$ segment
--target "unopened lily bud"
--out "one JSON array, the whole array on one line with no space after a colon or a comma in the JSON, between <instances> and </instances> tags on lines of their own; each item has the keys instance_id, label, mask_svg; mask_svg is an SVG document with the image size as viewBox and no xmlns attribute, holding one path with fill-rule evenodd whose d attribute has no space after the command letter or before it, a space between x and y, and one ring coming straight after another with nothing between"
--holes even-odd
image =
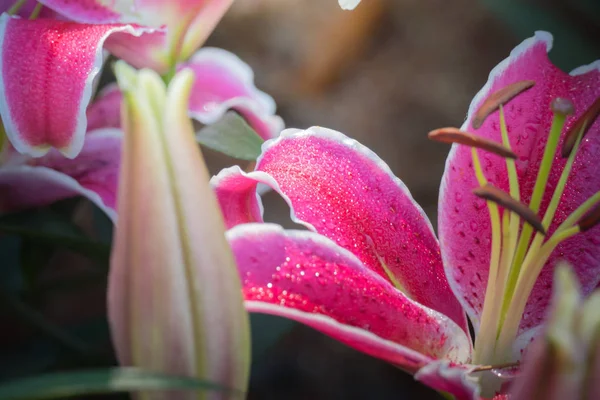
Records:
<instances>
[{"instance_id":1,"label":"unopened lily bud","mask_svg":"<svg viewBox=\"0 0 600 400\"><path fill-rule=\"evenodd\" d=\"M125 133L122 155L117 208L118 216L112 254L108 298L109 316L113 340L121 364L169 374L197 377L236 390L246 390L249 366L249 337L248 316L243 306L240 282L232 253L224 235L225 229L215 197L209 186L209 176L201 153L195 141L193 129L187 114L189 94L193 76L187 69L179 72L167 87L155 72L148 70L135 71L123 62L117 62L115 70L119 84L124 93L122 120ZM181 392L174 393L154 392L144 394L145 398L231 398L231 392Z\"/></svg>"}]
</instances>

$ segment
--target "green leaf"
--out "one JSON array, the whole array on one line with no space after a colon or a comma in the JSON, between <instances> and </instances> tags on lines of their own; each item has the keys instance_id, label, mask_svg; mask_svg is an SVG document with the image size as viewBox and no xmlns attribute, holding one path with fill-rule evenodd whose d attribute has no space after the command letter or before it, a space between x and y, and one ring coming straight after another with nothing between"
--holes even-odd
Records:
<instances>
[{"instance_id":1,"label":"green leaf","mask_svg":"<svg viewBox=\"0 0 600 400\"><path fill-rule=\"evenodd\" d=\"M60 397L68 397L89 394L159 390L206 390L227 391L243 399L243 393L225 388L221 385L189 377L182 377L144 371L139 368L123 368L99 369L83 371L46 374L13 381L0 386L0 399L14 400L25 399L48 399Z\"/></svg>"},{"instance_id":2,"label":"green leaf","mask_svg":"<svg viewBox=\"0 0 600 400\"><path fill-rule=\"evenodd\" d=\"M106 243L101 243L90 239L74 224L67 217L48 208L9 214L0 217L0 232L17 235L36 242L63 248L74 251L98 261L108 263L110 252L110 245Z\"/></svg>"},{"instance_id":3,"label":"green leaf","mask_svg":"<svg viewBox=\"0 0 600 400\"><path fill-rule=\"evenodd\" d=\"M224 115L222 119L212 125L206 126L196 133L196 138L199 143L211 149L241 160L256 160L261 153L261 146L264 141L246 122L240 115L233 111L229 111Z\"/></svg>"}]
</instances>

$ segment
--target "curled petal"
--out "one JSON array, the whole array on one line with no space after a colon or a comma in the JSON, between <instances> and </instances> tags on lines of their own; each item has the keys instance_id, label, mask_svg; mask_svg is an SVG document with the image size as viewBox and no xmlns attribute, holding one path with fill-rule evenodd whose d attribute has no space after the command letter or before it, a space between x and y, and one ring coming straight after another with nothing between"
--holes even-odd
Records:
<instances>
[{"instance_id":1,"label":"curled petal","mask_svg":"<svg viewBox=\"0 0 600 400\"><path fill-rule=\"evenodd\" d=\"M41 158L30 160L28 164L9 163L0 168L0 213L11 212L31 207L44 206L56 201L75 196L82 196L87 198L99 207L114 221L116 220L115 204L122 135L120 131L115 129L106 129L92 132L88 134L82 151L76 160L67 159L54 150ZM17 161L18 157L12 160Z\"/></svg>"},{"instance_id":2,"label":"curled petal","mask_svg":"<svg viewBox=\"0 0 600 400\"><path fill-rule=\"evenodd\" d=\"M102 46L107 37L116 32L137 36L142 32L130 26L102 25L86 25L49 19L25 20L3 14L0 18L0 113L9 139L19 152L38 157L54 147L70 158L75 157L82 148L87 122L85 113L92 94L93 81L99 72L103 61Z\"/></svg>"},{"instance_id":3,"label":"curled petal","mask_svg":"<svg viewBox=\"0 0 600 400\"><path fill-rule=\"evenodd\" d=\"M551 63L547 54L552 45L552 36L545 32L537 32L534 37L526 40L513 50L510 56L493 69L486 84L472 101L463 129L497 142L502 142L498 111L488 116L480 129L473 130L472 123L478 108L488 96L515 82L534 81L535 85L514 98L504 106L504 110L512 149L517 155L516 165L522 203L529 204L546 143L553 115L550 107L552 100L558 97L568 99L574 104L575 114L569 117L565 131L600 95L600 62L581 67L568 74L560 70ZM472 166L471 149L454 144L447 160L440 190L439 213L439 235L446 274L454 291L471 318L477 332L488 277L491 230L488 212L484 201L471 193L478 185ZM558 259L562 257L574 265L579 278L584 284L584 293L589 293L600 281L600 249L597 245L600 229L594 229L576 236L559 245L541 274L529 299L520 328L521 333L537 326L544 318L552 287L552 269ZM577 207L600 189L600 165L594 160L600 148L600 121L595 121L580 148L553 222L548 231L550 236L559 224ZM479 152L484 173L490 183L508 193L509 187L505 160L497 156ZM540 208L540 216L545 212L566 161L557 151Z\"/></svg>"},{"instance_id":4,"label":"curled petal","mask_svg":"<svg viewBox=\"0 0 600 400\"><path fill-rule=\"evenodd\" d=\"M454 365L449 362L444 360L440 360L429 364L420 369L415 375L415 379L437 390L452 394L456 400L480 400L480 389L476 380L469 375L475 367L466 365Z\"/></svg>"},{"instance_id":5,"label":"curled petal","mask_svg":"<svg viewBox=\"0 0 600 400\"><path fill-rule=\"evenodd\" d=\"M447 317L409 299L385 280L367 268L352 254L321 235L305 231L286 231L274 224L242 224L227 232L227 236L232 247L243 283L243 292L248 310L282 316L307 324L359 350L388 361L413 372L436 357L459 362L469 361L471 347L469 339L462 329Z\"/></svg>"},{"instance_id":6,"label":"curled petal","mask_svg":"<svg viewBox=\"0 0 600 400\"><path fill-rule=\"evenodd\" d=\"M465 316L449 287L444 275L437 241L427 217L412 198L408 190L398 178L394 177L388 166L371 151L340 133L322 128L313 127L305 131L287 130L277 139L266 142L263 146L263 153L257 162L256 172L245 175L230 169L217 176L212 182L229 223L246 220L259 221L260 209L253 186L258 182L265 183L281 194L292 210L294 220L331 239L357 256L366 266L394 284L412 299L449 317L466 330ZM244 177L254 180L254 184L245 181Z\"/></svg>"},{"instance_id":7,"label":"curled petal","mask_svg":"<svg viewBox=\"0 0 600 400\"><path fill-rule=\"evenodd\" d=\"M272 97L256 88L252 69L235 55L225 50L216 48L202 48L191 57L190 61L181 65L179 69L190 68L195 74L194 88L190 102L190 116L205 124L211 124L219 120L228 109L233 109L241 114L259 135L265 140L275 137L283 130L283 123L280 117L274 115L276 106Z\"/></svg>"},{"instance_id":8,"label":"curled petal","mask_svg":"<svg viewBox=\"0 0 600 400\"><path fill-rule=\"evenodd\" d=\"M170 61L168 56L165 52L167 36L165 28L145 28L144 34L137 36L132 36L125 33L116 33L110 36L105 43L105 47L110 53L137 68L150 68L162 74L166 73L170 67Z\"/></svg>"}]
</instances>

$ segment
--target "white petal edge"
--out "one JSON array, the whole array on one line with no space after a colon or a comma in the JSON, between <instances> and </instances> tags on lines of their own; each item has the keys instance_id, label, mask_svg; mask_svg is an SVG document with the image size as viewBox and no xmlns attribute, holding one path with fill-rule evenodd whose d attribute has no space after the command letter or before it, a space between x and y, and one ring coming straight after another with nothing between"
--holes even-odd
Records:
<instances>
[{"instance_id":1,"label":"white petal edge","mask_svg":"<svg viewBox=\"0 0 600 400\"><path fill-rule=\"evenodd\" d=\"M402 192L411 202L423 218L427 225L433 237L438 240L430 220L420 205L415 200L407 187L402 180L396 177L388 165L375 153L367 147L355 140L348 137L341 132L326 128L314 126L305 130L297 129L286 129L277 137L264 142L261 147L261 155L257 158L256 165L260 166L264 153L274 146L283 141L296 139L304 137L316 137L326 139L340 144L350 149L367 158L390 177Z\"/></svg>"},{"instance_id":2,"label":"white petal edge","mask_svg":"<svg viewBox=\"0 0 600 400\"><path fill-rule=\"evenodd\" d=\"M220 105L209 111L197 112L190 111L189 116L205 124L212 124L216 122L230 109L234 109L238 107L247 109L265 122L270 127L271 131L280 132L284 126L283 120L278 116L274 115L276 111L276 104L273 98L268 94L260 90L255 86L254 79L254 73L251 67L236 55L224 49L213 47L203 47L191 56L191 58L184 65L207 62L219 64L232 73L251 95L251 97L236 97L219 104Z\"/></svg>"},{"instance_id":3,"label":"white petal edge","mask_svg":"<svg viewBox=\"0 0 600 400\"><path fill-rule=\"evenodd\" d=\"M50 183L54 183L58 186L72 191L88 199L102 210L114 224L117 220L117 214L116 210L106 206L101 197L94 191L84 188L78 181L66 174L44 166L39 166L19 165L18 162L23 162L26 158L20 155L8 164L0 166L0 176L11 174L18 175L22 174L27 175L34 174ZM94 135L97 137L108 137L121 138L122 134L120 130L116 129L104 129L95 131Z\"/></svg>"},{"instance_id":4,"label":"white petal edge","mask_svg":"<svg viewBox=\"0 0 600 400\"><path fill-rule=\"evenodd\" d=\"M595 70L600 71L600 60L597 60L589 64L578 67L573 70L569 73L572 76L576 76L585 74L591 72Z\"/></svg>"}]
</instances>

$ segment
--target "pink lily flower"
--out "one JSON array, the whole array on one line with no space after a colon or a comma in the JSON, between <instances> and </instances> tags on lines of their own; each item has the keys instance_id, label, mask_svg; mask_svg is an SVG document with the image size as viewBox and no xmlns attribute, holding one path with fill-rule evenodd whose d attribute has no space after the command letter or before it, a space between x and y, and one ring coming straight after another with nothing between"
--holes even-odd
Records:
<instances>
[{"instance_id":1,"label":"pink lily flower","mask_svg":"<svg viewBox=\"0 0 600 400\"><path fill-rule=\"evenodd\" d=\"M86 109L87 131L83 148L75 159L66 158L56 150L51 150L42 157L34 158L17 152L10 142L5 141L0 157L0 214L17 211L31 207L43 206L59 200L75 196L84 196L102 209L112 220L116 221L115 203L120 162L120 153L122 137L120 111L123 96L115 83L107 86L97 95L95 101ZM274 115L275 105L273 98L255 88L251 68L234 55L221 49L203 48L186 65L201 79L194 80L189 112L196 119L207 124L217 121L228 109L234 109L241 113L264 139L272 138L282 127L281 117Z\"/></svg>"},{"instance_id":2,"label":"pink lily flower","mask_svg":"<svg viewBox=\"0 0 600 400\"><path fill-rule=\"evenodd\" d=\"M600 202L600 172L595 161L600 144L600 121L595 121L600 107L600 61L565 74L553 65L546 56L552 45L552 35L540 31L519 46L491 72L488 82L472 101L462 132L448 128L431 134L432 138L455 142L448 158L440 190L439 211L439 244L428 219L405 186L373 152L341 133L318 127L302 130L285 130L279 138L266 142L254 172L246 173L236 166L222 171L211 181L225 216L229 239L237 259L247 310L287 317L307 324L359 350L399 366L424 383L462 399L478 399L480 394L491 398L498 390L493 373L476 371L491 370L490 365L519 362L522 353L543 324L552 288L552 272L558 259L574 265L586 296L600 283L600 229L592 228L594 220L583 216ZM308 231L285 230L274 224L263 224L261 201L255 190L260 182L271 187L290 205L292 221L308 227ZM465 312L475 328L475 344L471 342ZM555 152L560 143L565 155Z\"/></svg>"},{"instance_id":3,"label":"pink lily flower","mask_svg":"<svg viewBox=\"0 0 600 400\"><path fill-rule=\"evenodd\" d=\"M40 18L29 20L4 13L0 17L0 114L8 138L18 152L34 157L41 157L54 147L69 158L74 158L82 150L87 127L86 110L92 97L95 82L105 59L105 50L139 68L149 67L167 76L173 73L181 61L190 60L178 66L192 68L200 77L207 70L211 71L195 84L203 87L203 93L209 92L217 94L211 101L236 109L255 123L265 136L272 137L282 129L281 119L274 116L274 102L248 85L248 73L231 54L193 54L204 41L233 0L182 0L176 1L142 0L122 0L108 3L98 0L81 1L43 0L41 4L53 11L42 13ZM190 104L190 114L202 122L215 120L220 108L205 104L208 99L204 98ZM241 96L251 97L252 102L232 100ZM11 4L5 1L1 4L3 11L9 10Z\"/></svg>"}]
</instances>

